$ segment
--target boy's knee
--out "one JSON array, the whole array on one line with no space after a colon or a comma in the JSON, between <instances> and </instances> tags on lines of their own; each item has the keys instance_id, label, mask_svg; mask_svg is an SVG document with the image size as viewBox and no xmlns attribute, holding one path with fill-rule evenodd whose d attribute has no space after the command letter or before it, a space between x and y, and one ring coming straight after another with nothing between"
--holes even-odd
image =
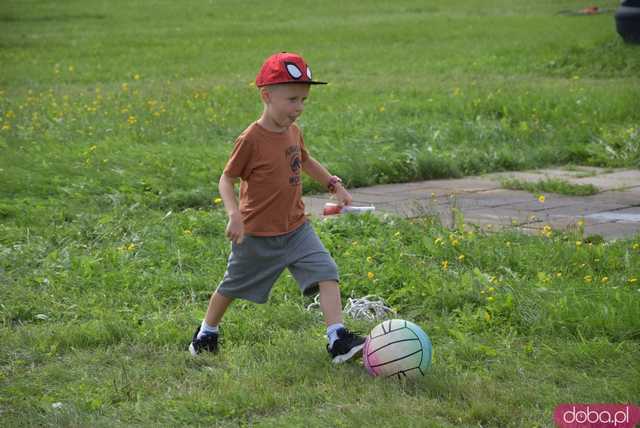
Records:
<instances>
[{"instance_id":1,"label":"boy's knee","mask_svg":"<svg viewBox=\"0 0 640 428\"><path fill-rule=\"evenodd\" d=\"M317 284L320 288L325 287L337 287L339 286L337 281L333 280L330 280L326 281L321 281Z\"/></svg>"}]
</instances>

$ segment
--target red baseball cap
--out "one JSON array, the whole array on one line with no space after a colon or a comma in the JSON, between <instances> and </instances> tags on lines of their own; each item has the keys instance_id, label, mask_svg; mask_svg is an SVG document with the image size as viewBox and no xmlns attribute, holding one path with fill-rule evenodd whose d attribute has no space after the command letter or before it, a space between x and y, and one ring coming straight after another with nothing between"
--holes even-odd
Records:
<instances>
[{"instance_id":1,"label":"red baseball cap","mask_svg":"<svg viewBox=\"0 0 640 428\"><path fill-rule=\"evenodd\" d=\"M256 86L260 87L277 84L290 83L321 84L327 84L327 82L316 81L312 80L312 72L302 57L294 53L281 52L273 55L266 59L256 78Z\"/></svg>"}]
</instances>

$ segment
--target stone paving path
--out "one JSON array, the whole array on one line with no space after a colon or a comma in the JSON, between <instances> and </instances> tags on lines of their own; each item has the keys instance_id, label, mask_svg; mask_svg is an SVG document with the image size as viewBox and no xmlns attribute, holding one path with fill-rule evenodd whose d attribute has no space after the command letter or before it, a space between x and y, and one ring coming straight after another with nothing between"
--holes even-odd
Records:
<instances>
[{"instance_id":1,"label":"stone paving path","mask_svg":"<svg viewBox=\"0 0 640 428\"><path fill-rule=\"evenodd\" d=\"M574 228L579 221L584 221L584 236L599 235L606 239L627 238L640 233L640 170L616 170L586 167L570 169L550 169L520 172L500 173L457 179L427 181L349 189L354 201L352 205L374 205L377 213L390 213L409 218L431 215L438 215L445 226L452 226L455 208L462 212L465 223L476 225L486 230L513 227L528 233L538 233L547 225L556 230ZM544 203L538 200L538 194L501 188L501 181L506 178L514 178L522 181L535 182L549 178L560 179L573 184L592 184L599 190L597 194L585 197L567 196L545 193ZM304 197L309 214L320 216L325 203L330 201L328 194Z\"/></svg>"}]
</instances>

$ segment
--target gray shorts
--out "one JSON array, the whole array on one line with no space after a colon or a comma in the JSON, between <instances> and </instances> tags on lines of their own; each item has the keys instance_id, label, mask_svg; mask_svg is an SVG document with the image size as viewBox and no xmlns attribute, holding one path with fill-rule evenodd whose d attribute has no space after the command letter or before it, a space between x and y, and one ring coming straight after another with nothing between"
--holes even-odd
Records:
<instances>
[{"instance_id":1,"label":"gray shorts","mask_svg":"<svg viewBox=\"0 0 640 428\"><path fill-rule=\"evenodd\" d=\"M306 222L298 228L286 234L272 237L266 237L245 235L242 244L236 244L232 242L232 250L228 260L227 269L216 291L227 297L244 299L258 303L265 303L275 282L286 267L298 283L300 289L304 295L312 295L318 292L320 281L340 281L336 264L309 223Z\"/></svg>"}]
</instances>

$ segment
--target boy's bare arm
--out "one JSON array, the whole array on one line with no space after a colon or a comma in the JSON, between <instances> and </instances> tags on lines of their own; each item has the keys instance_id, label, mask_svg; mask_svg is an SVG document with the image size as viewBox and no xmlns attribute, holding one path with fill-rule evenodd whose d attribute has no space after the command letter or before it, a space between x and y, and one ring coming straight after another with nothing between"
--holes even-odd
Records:
<instances>
[{"instance_id":1,"label":"boy's bare arm","mask_svg":"<svg viewBox=\"0 0 640 428\"><path fill-rule=\"evenodd\" d=\"M230 216L234 214L239 211L238 204L236 199L235 190L235 184L238 180L237 178L233 178L228 176L223 173L220 178L218 187L219 193L223 202L228 215Z\"/></svg>"},{"instance_id":2,"label":"boy's bare arm","mask_svg":"<svg viewBox=\"0 0 640 428\"><path fill-rule=\"evenodd\" d=\"M313 158L310 155L302 165L303 171L316 181L322 184L326 184L329 182L331 175L326 168Z\"/></svg>"},{"instance_id":3,"label":"boy's bare arm","mask_svg":"<svg viewBox=\"0 0 640 428\"><path fill-rule=\"evenodd\" d=\"M303 171L316 181L324 186L328 185L331 175L326 168L313 158L309 156L302 166ZM349 205L352 201L352 197L342 185L341 183L337 183L336 186L335 196L340 203L344 205Z\"/></svg>"},{"instance_id":4,"label":"boy's bare arm","mask_svg":"<svg viewBox=\"0 0 640 428\"><path fill-rule=\"evenodd\" d=\"M219 192L229 218L229 221L226 230L226 236L236 243L240 244L244 238L244 227L241 215L236 198L235 191L235 184L238 179L227 176L223 173L220 178L219 183Z\"/></svg>"}]
</instances>

